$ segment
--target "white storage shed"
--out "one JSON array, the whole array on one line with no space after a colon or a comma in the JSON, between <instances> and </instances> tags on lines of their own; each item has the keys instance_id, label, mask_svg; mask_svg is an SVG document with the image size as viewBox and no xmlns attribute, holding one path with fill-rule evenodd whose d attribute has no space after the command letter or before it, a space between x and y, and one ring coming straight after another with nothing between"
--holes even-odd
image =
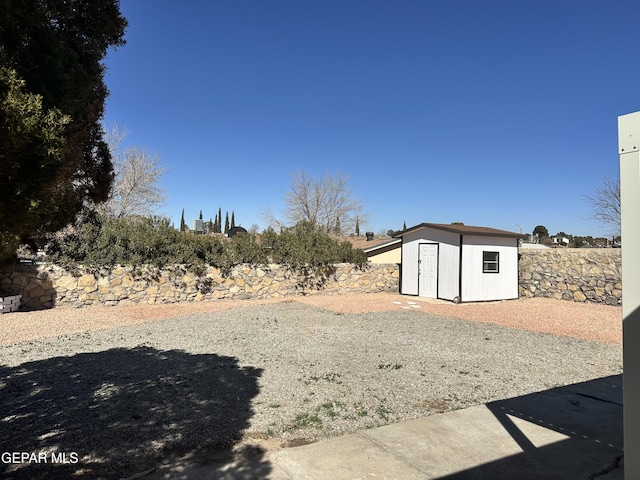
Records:
<instances>
[{"instance_id":1,"label":"white storage shed","mask_svg":"<svg viewBox=\"0 0 640 480\"><path fill-rule=\"evenodd\" d=\"M400 293L405 294L461 302L486 301L518 298L518 245L521 234L486 227L423 223L399 232L396 237L401 238L401 276Z\"/></svg>"}]
</instances>

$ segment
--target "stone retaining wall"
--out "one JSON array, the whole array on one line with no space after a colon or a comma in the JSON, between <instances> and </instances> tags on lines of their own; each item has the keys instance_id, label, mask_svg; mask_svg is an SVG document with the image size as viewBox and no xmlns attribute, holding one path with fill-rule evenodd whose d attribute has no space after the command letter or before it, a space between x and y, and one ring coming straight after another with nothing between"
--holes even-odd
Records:
<instances>
[{"instance_id":1,"label":"stone retaining wall","mask_svg":"<svg viewBox=\"0 0 640 480\"><path fill-rule=\"evenodd\" d=\"M369 264L361 269L349 264L338 265L321 278L308 278L279 265L265 265L261 266L239 265L226 274L211 266L201 275L194 274L181 267L166 269L120 267L95 269L80 269L70 272L54 265L22 263L0 271L0 290L8 294L22 294L22 304L29 308L44 308L61 304L83 305L98 304L114 305L121 303L168 303L226 298L266 298L305 294L398 291L399 279L399 267L394 264ZM593 302L614 305L621 305L621 249L554 249L550 250L521 250L519 265L519 297L545 297L582 302Z\"/></svg>"},{"instance_id":2,"label":"stone retaining wall","mask_svg":"<svg viewBox=\"0 0 640 480\"><path fill-rule=\"evenodd\" d=\"M22 294L22 304L29 308L46 308L54 305L69 304L80 306L94 304L114 305L128 303L167 303L208 300L224 298L255 299L305 294L398 291L399 267L393 264L369 265L359 268L350 264L340 264L329 270L321 278L309 278L280 265L266 265L260 266L242 265L236 266L226 273L217 268L210 267L200 276L180 266L167 269L121 267L92 269L78 269L71 272L54 265L22 263L0 271L0 291Z\"/></svg>"},{"instance_id":3,"label":"stone retaining wall","mask_svg":"<svg viewBox=\"0 0 640 480\"><path fill-rule=\"evenodd\" d=\"M519 297L548 297L573 301L602 303L610 305L620 305L622 296L621 287L621 249L599 249L580 249L520 250L519 273Z\"/></svg>"}]
</instances>

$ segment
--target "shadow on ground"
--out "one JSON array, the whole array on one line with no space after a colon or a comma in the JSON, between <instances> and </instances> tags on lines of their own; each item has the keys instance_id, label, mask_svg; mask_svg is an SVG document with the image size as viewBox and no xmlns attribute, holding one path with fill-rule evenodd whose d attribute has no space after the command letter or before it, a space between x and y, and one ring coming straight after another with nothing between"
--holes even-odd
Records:
<instances>
[{"instance_id":1,"label":"shadow on ground","mask_svg":"<svg viewBox=\"0 0 640 480\"><path fill-rule=\"evenodd\" d=\"M522 453L508 456L437 478L441 480L527 479L580 479L591 480L618 468L623 455L623 375L613 375L590 381L485 404ZM542 440L553 439L548 443L538 444L532 439L537 436ZM547 432L536 435L536 428L541 432Z\"/></svg>"},{"instance_id":2,"label":"shadow on ground","mask_svg":"<svg viewBox=\"0 0 640 480\"><path fill-rule=\"evenodd\" d=\"M0 464L0 477L15 479L101 478L106 479L126 478L155 468L168 460L184 467L234 462L234 471L227 473L234 479L264 478L271 470L263 452L253 449L246 457L231 451L253 415L251 402L258 392L258 379L262 372L259 368L238 366L237 359L210 354L196 355L177 350L161 351L146 346L131 349L118 348L96 353L85 353L26 363L16 367L0 366L0 451L34 454L26 463L10 463L5 453Z\"/></svg>"}]
</instances>

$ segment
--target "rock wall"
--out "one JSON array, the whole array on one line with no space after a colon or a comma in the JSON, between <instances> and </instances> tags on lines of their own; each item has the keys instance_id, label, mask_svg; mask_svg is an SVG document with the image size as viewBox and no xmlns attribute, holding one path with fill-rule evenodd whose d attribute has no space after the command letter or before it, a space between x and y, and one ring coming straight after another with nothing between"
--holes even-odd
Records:
<instances>
[{"instance_id":1,"label":"rock wall","mask_svg":"<svg viewBox=\"0 0 640 480\"><path fill-rule=\"evenodd\" d=\"M611 305L620 305L622 296L621 287L621 249L598 249L579 249L521 250L519 265L519 297L547 297L582 302L593 302Z\"/></svg>"},{"instance_id":2,"label":"rock wall","mask_svg":"<svg viewBox=\"0 0 640 480\"><path fill-rule=\"evenodd\" d=\"M119 266L112 268L80 269L69 271L54 265L22 263L8 269L0 270L0 289L8 294L22 293L22 305L29 308L47 308L54 305L67 304L78 306L97 304L113 305L128 303L171 303L185 301L198 301L225 298L255 299L317 293L334 294L359 292L398 291L399 267L393 264L369 265L359 268L350 264L340 264L327 270L322 276L316 277L305 276L280 265L264 265L260 266L242 265L236 266L226 273L217 268L209 267L200 276L180 266L162 270L149 267L137 268Z\"/></svg>"},{"instance_id":3,"label":"rock wall","mask_svg":"<svg viewBox=\"0 0 640 480\"><path fill-rule=\"evenodd\" d=\"M362 268L347 264L338 265L318 278L305 276L280 265L238 265L226 273L217 268L209 267L200 276L179 266L170 269L136 268L119 266L112 268L66 270L54 265L22 263L0 271L0 291L10 294L22 294L22 305L31 308L44 308L62 304L82 305L98 304L115 305L121 303L167 303L209 300L224 298L256 299L318 293L335 294L355 292L398 291L399 281L399 267L394 264L369 264ZM545 297L582 302L593 302L615 305L621 305L621 249L554 249L550 250L521 250L519 265L519 297Z\"/></svg>"}]
</instances>

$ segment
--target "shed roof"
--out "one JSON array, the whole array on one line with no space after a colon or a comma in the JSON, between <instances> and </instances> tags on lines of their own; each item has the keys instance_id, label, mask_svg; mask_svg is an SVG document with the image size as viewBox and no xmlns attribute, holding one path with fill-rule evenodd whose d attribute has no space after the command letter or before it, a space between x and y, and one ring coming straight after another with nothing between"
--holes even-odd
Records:
<instances>
[{"instance_id":1,"label":"shed roof","mask_svg":"<svg viewBox=\"0 0 640 480\"><path fill-rule=\"evenodd\" d=\"M495 237L522 238L524 235L514 232L487 227L450 224L422 223L397 233L394 237L401 237L410 232L423 228L429 228L451 232L460 234Z\"/></svg>"}]
</instances>

